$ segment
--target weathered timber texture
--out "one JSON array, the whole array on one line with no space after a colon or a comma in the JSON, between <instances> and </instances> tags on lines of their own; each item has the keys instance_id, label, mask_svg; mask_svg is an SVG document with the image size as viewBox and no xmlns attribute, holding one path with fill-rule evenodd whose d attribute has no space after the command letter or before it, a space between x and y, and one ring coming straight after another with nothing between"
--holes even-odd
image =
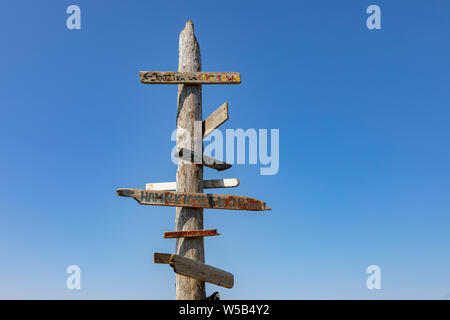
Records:
<instances>
[{"instance_id":1,"label":"weathered timber texture","mask_svg":"<svg viewBox=\"0 0 450 320\"><path fill-rule=\"evenodd\" d=\"M228 107L228 103L226 102L217 109L204 121L203 122L203 138L207 137L210 133L220 126L223 123L229 119Z\"/></svg>"},{"instance_id":2,"label":"weathered timber texture","mask_svg":"<svg viewBox=\"0 0 450 320\"><path fill-rule=\"evenodd\" d=\"M237 187L239 184L239 180L235 178L226 178L228 179L223 179L203 180L203 189L222 188L226 188ZM146 183L146 190L159 191L176 191L176 182L163 182L159 183Z\"/></svg>"},{"instance_id":3,"label":"weathered timber texture","mask_svg":"<svg viewBox=\"0 0 450 320\"><path fill-rule=\"evenodd\" d=\"M194 145L199 143L203 150L202 130L194 130L196 123L202 124L202 90L201 85L180 84L178 87L176 128L177 128L176 144L178 149L183 148L195 150ZM186 25L179 38L179 55L178 72L201 72L201 57L199 44L194 34L194 27L192 21L187 21ZM178 192L203 192L203 166L179 161L176 180ZM176 300L203 300L206 296L205 285L204 281L176 274ZM192 230L203 230L203 209L199 208L180 207L176 209L175 226L175 231ZM201 263L205 263L204 242L203 237L195 238L177 238L175 252L179 255Z\"/></svg>"},{"instance_id":4,"label":"weathered timber texture","mask_svg":"<svg viewBox=\"0 0 450 320\"><path fill-rule=\"evenodd\" d=\"M140 71L139 74L141 83L148 84L218 84L241 84L240 74L236 72L172 72L150 71Z\"/></svg>"},{"instance_id":5,"label":"weathered timber texture","mask_svg":"<svg viewBox=\"0 0 450 320\"><path fill-rule=\"evenodd\" d=\"M228 169L232 167L232 165L226 163L208 156L197 153L194 152L185 148L182 148L175 152L174 156L183 160L198 164L214 169L218 171L222 171Z\"/></svg>"},{"instance_id":6,"label":"weathered timber texture","mask_svg":"<svg viewBox=\"0 0 450 320\"><path fill-rule=\"evenodd\" d=\"M154 263L163 264L169 264L173 269L175 273L220 286L227 288L232 288L234 284L234 276L230 273L197 261L174 254L158 253L154 253Z\"/></svg>"},{"instance_id":7,"label":"weathered timber texture","mask_svg":"<svg viewBox=\"0 0 450 320\"><path fill-rule=\"evenodd\" d=\"M162 182L158 183L147 183L146 186L146 190L157 191L175 191L176 189L176 182ZM205 181L203 183L205 186Z\"/></svg>"},{"instance_id":8,"label":"weathered timber texture","mask_svg":"<svg viewBox=\"0 0 450 320\"><path fill-rule=\"evenodd\" d=\"M132 189L122 188L117 190L117 194L120 196L133 198L141 204L144 205L149 205L168 206L194 208L220 209L233 210L260 211L271 210L271 208L267 206L265 202L250 197L235 195L223 195L200 193L161 191L153 191L141 189ZM200 230L204 228L199 228L197 229L181 229L184 230Z\"/></svg>"},{"instance_id":9,"label":"weathered timber texture","mask_svg":"<svg viewBox=\"0 0 450 320\"><path fill-rule=\"evenodd\" d=\"M217 233L217 229L210 229L206 230L200 230L184 231L180 231L164 232L164 238L183 238L194 237L215 236L219 236L220 234L221 233Z\"/></svg>"},{"instance_id":10,"label":"weathered timber texture","mask_svg":"<svg viewBox=\"0 0 450 320\"><path fill-rule=\"evenodd\" d=\"M208 180L204 180L204 188L209 188L209 189L214 188L226 188L235 187L239 186L239 180L235 178L228 178L226 179L220 179Z\"/></svg>"}]
</instances>

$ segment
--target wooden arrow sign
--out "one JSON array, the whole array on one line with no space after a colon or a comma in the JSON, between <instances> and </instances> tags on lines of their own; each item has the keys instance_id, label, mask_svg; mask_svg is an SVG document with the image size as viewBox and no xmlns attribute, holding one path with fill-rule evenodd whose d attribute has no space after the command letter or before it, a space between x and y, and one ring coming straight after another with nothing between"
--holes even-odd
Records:
<instances>
[{"instance_id":1,"label":"wooden arrow sign","mask_svg":"<svg viewBox=\"0 0 450 320\"><path fill-rule=\"evenodd\" d=\"M171 72L149 71L140 71L139 74L141 83L148 84L241 84L240 74L236 72Z\"/></svg>"},{"instance_id":2,"label":"wooden arrow sign","mask_svg":"<svg viewBox=\"0 0 450 320\"><path fill-rule=\"evenodd\" d=\"M176 152L175 152L174 156L181 159L197 164L201 164L204 166L214 169L218 171L222 171L228 169L232 167L230 164L225 163L221 161L205 155L196 154L192 151L184 148L181 148L181 149Z\"/></svg>"},{"instance_id":3,"label":"wooden arrow sign","mask_svg":"<svg viewBox=\"0 0 450 320\"><path fill-rule=\"evenodd\" d=\"M175 273L193 278L227 288L232 288L234 284L234 276L230 273L213 267L176 254L154 253L154 263L161 264L169 264L173 269Z\"/></svg>"},{"instance_id":4,"label":"wooden arrow sign","mask_svg":"<svg viewBox=\"0 0 450 320\"><path fill-rule=\"evenodd\" d=\"M237 187L239 184L239 180L235 178L230 178L226 179L203 180L203 189L222 188L226 188ZM164 182L160 183L146 183L146 190L161 191L176 191L176 182Z\"/></svg>"},{"instance_id":5,"label":"wooden arrow sign","mask_svg":"<svg viewBox=\"0 0 450 320\"><path fill-rule=\"evenodd\" d=\"M204 121L203 122L203 138L207 137L210 133L220 126L223 123L229 119L228 107L228 103L226 102L217 109Z\"/></svg>"},{"instance_id":6,"label":"wooden arrow sign","mask_svg":"<svg viewBox=\"0 0 450 320\"><path fill-rule=\"evenodd\" d=\"M215 236L219 236L220 234L221 233L217 233L217 229L209 229L207 230L198 230L182 231L164 232L164 238L187 238L196 237Z\"/></svg>"},{"instance_id":7,"label":"wooden arrow sign","mask_svg":"<svg viewBox=\"0 0 450 320\"><path fill-rule=\"evenodd\" d=\"M231 195L222 195L199 193L176 192L164 191L151 191L140 189L129 189L124 188L120 189L117 189L117 194L120 196L133 198L143 205L152 205L167 206L200 208L219 209L258 211L271 210L271 208L267 206L265 202L248 197Z\"/></svg>"}]
</instances>

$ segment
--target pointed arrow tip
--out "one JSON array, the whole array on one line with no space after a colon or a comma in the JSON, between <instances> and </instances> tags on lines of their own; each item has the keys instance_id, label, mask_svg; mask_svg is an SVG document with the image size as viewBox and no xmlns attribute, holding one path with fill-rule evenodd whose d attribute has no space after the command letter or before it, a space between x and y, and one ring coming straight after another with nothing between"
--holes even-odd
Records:
<instances>
[{"instance_id":1,"label":"pointed arrow tip","mask_svg":"<svg viewBox=\"0 0 450 320\"><path fill-rule=\"evenodd\" d=\"M117 189L116 192L118 196L127 197L133 196L134 195L134 191L127 189Z\"/></svg>"}]
</instances>

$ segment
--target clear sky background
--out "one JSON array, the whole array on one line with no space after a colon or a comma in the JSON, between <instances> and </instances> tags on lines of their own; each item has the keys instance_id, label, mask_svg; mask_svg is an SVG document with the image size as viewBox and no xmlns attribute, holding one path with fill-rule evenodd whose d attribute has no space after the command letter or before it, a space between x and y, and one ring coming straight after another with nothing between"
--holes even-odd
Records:
<instances>
[{"instance_id":1,"label":"clear sky background","mask_svg":"<svg viewBox=\"0 0 450 320\"><path fill-rule=\"evenodd\" d=\"M4 1L0 13L0 155L0 298L87 299L174 299L174 273L169 266L152 264L153 252L174 252L175 240L163 239L163 232L174 230L175 208L138 205L134 200L116 196L116 187L144 188L146 182L175 181L176 167L170 160L171 133L175 126L177 86L150 86L139 83L139 70L176 70L178 61L178 35L190 18L201 46L203 71L240 71L243 84L231 86L203 86L204 118L225 101L229 101L230 118L221 128L280 129L280 171L274 176L259 175L261 165L234 165L232 169L221 173L205 168L205 178L240 178L240 187L213 192L245 195L264 200L274 209L269 213L250 213L243 211L205 210L205 228L217 228L222 236L205 238L206 263L235 274L235 287L231 290L207 284L207 295L217 290L223 299L376 299L409 298L441 299L450 297L450 43L449 1L165 1ZM81 6L82 30L66 29L66 9L71 3ZM66 267L73 264L81 266L82 290L66 289ZM381 290L366 289L366 268L373 263L381 267ZM382 30L368 30L366 8L372 4L380 5Z\"/></svg>"}]
</instances>

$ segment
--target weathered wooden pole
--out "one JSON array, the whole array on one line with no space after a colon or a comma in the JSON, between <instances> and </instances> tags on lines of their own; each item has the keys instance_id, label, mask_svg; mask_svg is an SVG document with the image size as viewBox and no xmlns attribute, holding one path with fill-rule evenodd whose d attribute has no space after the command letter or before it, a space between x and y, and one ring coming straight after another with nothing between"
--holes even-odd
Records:
<instances>
[{"instance_id":1,"label":"weathered wooden pole","mask_svg":"<svg viewBox=\"0 0 450 320\"><path fill-rule=\"evenodd\" d=\"M178 86L178 103L176 123L177 131L176 145L178 149L184 148L202 153L202 90L201 85L182 84ZM186 25L179 38L179 59L178 72L201 72L201 59L200 48L194 34L194 27L192 21L187 21ZM180 159L178 165L176 183L176 192L203 192L203 166ZM176 300L202 300L206 298L205 282L176 273ZM176 208L175 226L177 231L188 230L203 230L203 208ZM178 238L176 242L176 254L203 263L205 262L204 243L203 237L196 238Z\"/></svg>"}]
</instances>

